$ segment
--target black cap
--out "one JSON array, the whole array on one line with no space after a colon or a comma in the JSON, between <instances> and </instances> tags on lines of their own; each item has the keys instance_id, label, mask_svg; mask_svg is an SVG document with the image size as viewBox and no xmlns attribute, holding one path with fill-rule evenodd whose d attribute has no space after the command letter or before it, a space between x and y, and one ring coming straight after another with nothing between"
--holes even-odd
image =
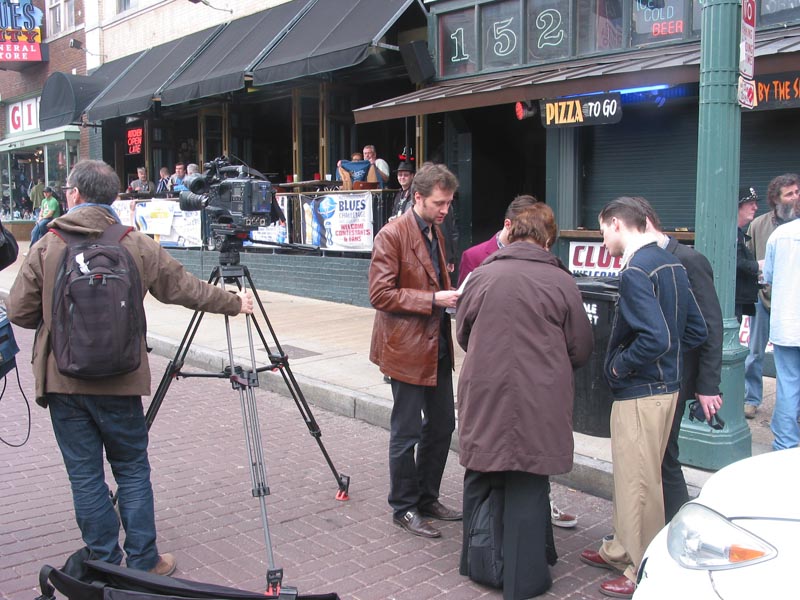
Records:
<instances>
[{"instance_id":1,"label":"black cap","mask_svg":"<svg viewBox=\"0 0 800 600\"><path fill-rule=\"evenodd\" d=\"M739 190L738 201L738 205L740 205L749 202L758 202L758 196L754 188L750 187L741 187Z\"/></svg>"},{"instance_id":2,"label":"black cap","mask_svg":"<svg viewBox=\"0 0 800 600\"><path fill-rule=\"evenodd\" d=\"M396 170L397 171L408 171L413 173L415 171L413 162L408 161L401 161L398 166Z\"/></svg>"},{"instance_id":3,"label":"black cap","mask_svg":"<svg viewBox=\"0 0 800 600\"><path fill-rule=\"evenodd\" d=\"M44 188L43 192L48 193L54 193L54 190L50 187L49 186Z\"/></svg>"}]
</instances>

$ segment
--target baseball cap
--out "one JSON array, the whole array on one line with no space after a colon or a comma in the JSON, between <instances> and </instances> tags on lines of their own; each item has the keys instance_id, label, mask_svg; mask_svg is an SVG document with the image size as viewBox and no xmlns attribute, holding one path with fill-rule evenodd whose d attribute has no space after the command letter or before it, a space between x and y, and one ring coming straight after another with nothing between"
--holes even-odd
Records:
<instances>
[{"instance_id":1,"label":"baseball cap","mask_svg":"<svg viewBox=\"0 0 800 600\"><path fill-rule=\"evenodd\" d=\"M44 188L43 192L50 193L54 193L54 190L50 187L49 186Z\"/></svg>"},{"instance_id":2,"label":"baseball cap","mask_svg":"<svg viewBox=\"0 0 800 600\"><path fill-rule=\"evenodd\" d=\"M738 205L740 205L749 202L758 202L758 196L754 188L750 187L741 187L739 190L738 201Z\"/></svg>"}]
</instances>

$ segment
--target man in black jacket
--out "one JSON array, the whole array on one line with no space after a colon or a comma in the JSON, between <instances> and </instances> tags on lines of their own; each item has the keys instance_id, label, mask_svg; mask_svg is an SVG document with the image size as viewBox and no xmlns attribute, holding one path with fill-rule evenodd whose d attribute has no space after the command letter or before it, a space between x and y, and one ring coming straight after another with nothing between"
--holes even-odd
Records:
<instances>
[{"instance_id":1,"label":"man in black jacket","mask_svg":"<svg viewBox=\"0 0 800 600\"><path fill-rule=\"evenodd\" d=\"M687 400L697 398L703 407L706 420L710 419L712 407L716 413L723 403L719 388L721 377L723 328L721 308L715 288L712 268L706 257L692 248L663 233L659 216L649 203L644 198L638 198L647 216L647 230L656 235L658 245L674 255L679 260L686 270L694 296L706 322L708 334L706 341L698 347L684 352L680 388L673 422L661 468L665 516L665 522L669 522L677 512L689 499L687 487L678 457L679 453L678 438Z\"/></svg>"}]
</instances>

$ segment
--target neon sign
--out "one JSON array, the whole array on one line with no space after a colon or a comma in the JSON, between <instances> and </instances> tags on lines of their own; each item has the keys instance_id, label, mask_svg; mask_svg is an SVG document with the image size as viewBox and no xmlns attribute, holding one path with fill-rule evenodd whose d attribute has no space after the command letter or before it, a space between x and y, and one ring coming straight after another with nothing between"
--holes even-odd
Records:
<instances>
[{"instance_id":1,"label":"neon sign","mask_svg":"<svg viewBox=\"0 0 800 600\"><path fill-rule=\"evenodd\" d=\"M142 153L143 131L143 127L135 127L127 130L126 137L128 150L127 154L132 155L137 155Z\"/></svg>"}]
</instances>

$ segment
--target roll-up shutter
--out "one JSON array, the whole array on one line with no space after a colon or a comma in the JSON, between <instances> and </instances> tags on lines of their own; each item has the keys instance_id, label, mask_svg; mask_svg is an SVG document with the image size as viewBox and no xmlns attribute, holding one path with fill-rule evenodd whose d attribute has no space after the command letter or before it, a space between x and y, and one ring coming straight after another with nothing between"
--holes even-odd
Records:
<instances>
[{"instance_id":1,"label":"roll-up shutter","mask_svg":"<svg viewBox=\"0 0 800 600\"><path fill-rule=\"evenodd\" d=\"M581 129L582 177L581 226L591 229L598 229L597 216L607 202L621 195L637 195L645 197L659 213L665 230L694 226L697 152L697 110L695 105L683 105L668 107L624 105L622 121L618 124L589 127Z\"/></svg>"}]
</instances>

